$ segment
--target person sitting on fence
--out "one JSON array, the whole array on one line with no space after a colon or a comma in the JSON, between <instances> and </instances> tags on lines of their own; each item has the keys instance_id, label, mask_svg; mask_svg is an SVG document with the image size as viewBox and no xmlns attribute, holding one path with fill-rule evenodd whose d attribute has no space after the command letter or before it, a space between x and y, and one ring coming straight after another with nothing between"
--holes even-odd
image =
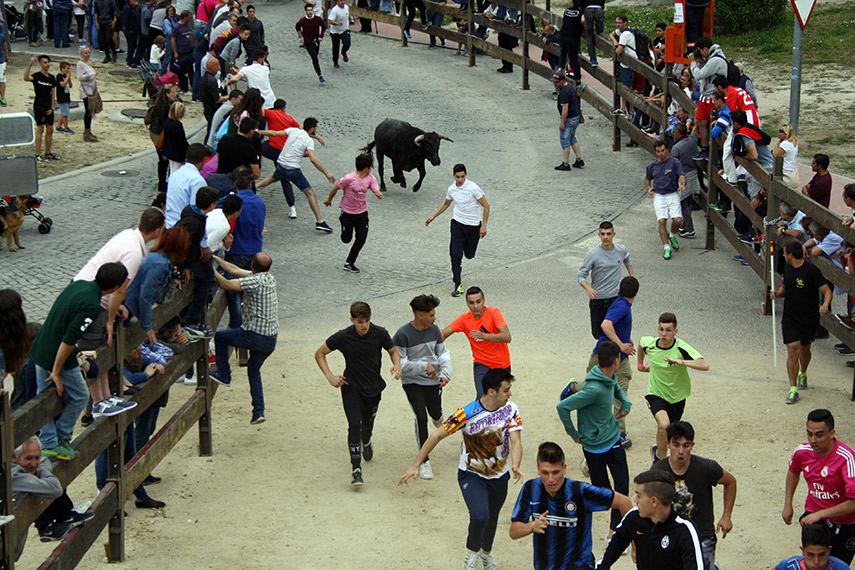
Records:
<instances>
[{"instance_id":1,"label":"person sitting on fence","mask_svg":"<svg viewBox=\"0 0 855 570\"><path fill-rule=\"evenodd\" d=\"M829 207L831 193L833 181L832 177L828 171L829 161L829 157L825 154L820 153L814 155L811 165L812 170L815 174L809 183L802 188L801 192L826 208Z\"/></svg>"},{"instance_id":2,"label":"person sitting on fence","mask_svg":"<svg viewBox=\"0 0 855 570\"><path fill-rule=\"evenodd\" d=\"M655 38L652 39L652 47L654 54L654 68L661 73L664 73L665 69L665 52L666 32L667 24L663 22L658 22L655 26Z\"/></svg>"},{"instance_id":3,"label":"person sitting on fence","mask_svg":"<svg viewBox=\"0 0 855 570\"><path fill-rule=\"evenodd\" d=\"M95 515L90 512L80 513L74 510L73 503L64 490L59 480L52 472L52 464L48 458L42 455L42 449L38 436L32 436L15 449L12 457L11 482L13 503L19 504L28 495L32 494L55 500L36 518L34 523L42 542L62 540L71 529L81 525ZM14 551L14 560L18 560L23 552L28 536L26 529L18 529L21 533Z\"/></svg>"},{"instance_id":4,"label":"person sitting on fence","mask_svg":"<svg viewBox=\"0 0 855 570\"><path fill-rule=\"evenodd\" d=\"M549 43L559 44L559 36L558 32L553 24L544 20L542 22L542 27L541 40L545 47ZM541 60L547 63L553 71L556 69L559 63L559 56L552 54L545 49L543 49Z\"/></svg>"},{"instance_id":5,"label":"person sitting on fence","mask_svg":"<svg viewBox=\"0 0 855 570\"><path fill-rule=\"evenodd\" d=\"M578 85L581 81L581 70L579 62L579 53L581 38L585 28L584 5L584 0L573 0L572 5L565 8L559 37L560 51L559 68L566 73L565 66L569 59L573 77Z\"/></svg>"},{"instance_id":6,"label":"person sitting on fence","mask_svg":"<svg viewBox=\"0 0 855 570\"><path fill-rule=\"evenodd\" d=\"M756 93L753 82L749 76L745 73L744 68L745 64L742 62L737 62L735 63L740 75L738 87L748 93L754 103L755 107L759 109L759 105L757 100Z\"/></svg>"},{"instance_id":7,"label":"person sitting on fence","mask_svg":"<svg viewBox=\"0 0 855 570\"><path fill-rule=\"evenodd\" d=\"M749 123L745 112L741 110L735 110L730 113L733 126L732 154L745 159L755 161L766 171L771 171L773 167L773 158L769 146L771 139L768 135L755 126ZM763 188L762 184L747 172L746 174L748 197L753 200Z\"/></svg>"},{"instance_id":8,"label":"person sitting on fence","mask_svg":"<svg viewBox=\"0 0 855 570\"><path fill-rule=\"evenodd\" d=\"M94 281L83 280L71 282L56 299L41 329L32 344L31 358L36 364L38 394L55 384L58 397L68 394L60 415L51 419L38 431L44 454L70 461L78 456L78 452L71 447L70 441L74 426L86 403L89 393L75 354L75 345L82 335L101 313L100 298L120 290L127 278L129 272L121 262L104 263L98 270Z\"/></svg>"},{"instance_id":9,"label":"person sitting on fence","mask_svg":"<svg viewBox=\"0 0 855 570\"><path fill-rule=\"evenodd\" d=\"M207 215L206 230L209 243L213 253L219 255L224 251L228 251L232 245L234 236L232 234L233 223L239 216L241 212L243 200L233 192L225 197L222 201L222 207L214 210Z\"/></svg>"},{"instance_id":10,"label":"person sitting on fence","mask_svg":"<svg viewBox=\"0 0 855 570\"><path fill-rule=\"evenodd\" d=\"M691 72L694 79L700 81L700 99L697 106L696 115L696 122L698 126L701 145L701 152L697 155L697 159L709 159L709 124L714 106L712 96L715 91L713 83L714 78L719 75L727 76L727 68L728 64L723 51L718 44L714 44L708 36L701 36L695 44L695 50L688 54Z\"/></svg>"},{"instance_id":11,"label":"person sitting on fence","mask_svg":"<svg viewBox=\"0 0 855 570\"><path fill-rule=\"evenodd\" d=\"M156 374L163 374L165 369L163 365L143 357L139 346L135 346L123 361L123 374L126 393L135 393L141 391L139 385L145 383ZM137 450L142 449L154 433L160 409L167 405L169 392L167 390L134 420L135 433L135 446ZM154 484L160 482L161 478L149 474L143 481L142 485Z\"/></svg>"}]
</instances>

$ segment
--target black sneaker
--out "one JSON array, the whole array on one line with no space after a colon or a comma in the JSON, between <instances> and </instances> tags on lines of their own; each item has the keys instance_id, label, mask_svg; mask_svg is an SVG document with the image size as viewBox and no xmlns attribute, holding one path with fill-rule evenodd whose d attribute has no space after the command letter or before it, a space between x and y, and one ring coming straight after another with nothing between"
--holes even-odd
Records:
<instances>
[{"instance_id":1,"label":"black sneaker","mask_svg":"<svg viewBox=\"0 0 855 570\"><path fill-rule=\"evenodd\" d=\"M214 372L209 372L209 378L218 383L226 387L231 387L231 379L227 380L223 378L221 378L218 374Z\"/></svg>"},{"instance_id":2,"label":"black sneaker","mask_svg":"<svg viewBox=\"0 0 855 570\"><path fill-rule=\"evenodd\" d=\"M462 296L465 292L464 288L463 288L462 284L456 284L451 294L452 297L458 297Z\"/></svg>"},{"instance_id":3,"label":"black sneaker","mask_svg":"<svg viewBox=\"0 0 855 570\"><path fill-rule=\"evenodd\" d=\"M565 162L562 162L562 163L555 167L554 168L555 170L562 171L569 171L572 169L571 165Z\"/></svg>"},{"instance_id":4,"label":"black sneaker","mask_svg":"<svg viewBox=\"0 0 855 570\"><path fill-rule=\"evenodd\" d=\"M150 474L143 480L142 485L145 486L160 483L163 479Z\"/></svg>"},{"instance_id":5,"label":"black sneaker","mask_svg":"<svg viewBox=\"0 0 855 570\"><path fill-rule=\"evenodd\" d=\"M582 169L585 165L585 164L584 160L580 159L576 159L576 160L572 165L573 168L577 168Z\"/></svg>"},{"instance_id":6,"label":"black sneaker","mask_svg":"<svg viewBox=\"0 0 855 570\"><path fill-rule=\"evenodd\" d=\"M89 414L83 414L80 419L80 422L83 427L91 425L94 421L94 418L91 413Z\"/></svg>"},{"instance_id":7,"label":"black sneaker","mask_svg":"<svg viewBox=\"0 0 855 570\"><path fill-rule=\"evenodd\" d=\"M316 222L315 227L316 230L321 231L328 233L330 233L333 231L331 227L324 221L322 222Z\"/></svg>"},{"instance_id":8,"label":"black sneaker","mask_svg":"<svg viewBox=\"0 0 855 570\"><path fill-rule=\"evenodd\" d=\"M651 446L651 456L652 464L655 464L659 459L657 453L658 445L655 444Z\"/></svg>"},{"instance_id":9,"label":"black sneaker","mask_svg":"<svg viewBox=\"0 0 855 570\"><path fill-rule=\"evenodd\" d=\"M352 470L351 486L362 486L364 483L362 475L362 471L360 467Z\"/></svg>"},{"instance_id":10,"label":"black sneaker","mask_svg":"<svg viewBox=\"0 0 855 570\"><path fill-rule=\"evenodd\" d=\"M362 453L363 457L367 462L373 460L373 445L371 441L367 443L362 443Z\"/></svg>"},{"instance_id":11,"label":"black sneaker","mask_svg":"<svg viewBox=\"0 0 855 570\"><path fill-rule=\"evenodd\" d=\"M148 496L145 500L141 501L135 501L135 506L139 509L160 509L166 506L165 502L156 500Z\"/></svg>"},{"instance_id":12,"label":"black sneaker","mask_svg":"<svg viewBox=\"0 0 855 570\"><path fill-rule=\"evenodd\" d=\"M345 263L343 267L343 270L349 272L355 273L359 273L361 271L352 263Z\"/></svg>"},{"instance_id":13,"label":"black sneaker","mask_svg":"<svg viewBox=\"0 0 855 570\"><path fill-rule=\"evenodd\" d=\"M70 523L63 521L56 521L45 528L39 530L39 534L41 542L60 541L67 535L71 528Z\"/></svg>"},{"instance_id":14,"label":"black sneaker","mask_svg":"<svg viewBox=\"0 0 855 570\"><path fill-rule=\"evenodd\" d=\"M260 424L265 422L265 417L263 412L253 412L252 418L250 424L255 425Z\"/></svg>"},{"instance_id":15,"label":"black sneaker","mask_svg":"<svg viewBox=\"0 0 855 570\"><path fill-rule=\"evenodd\" d=\"M88 512L80 513L76 511L71 511L71 518L65 522L69 524L69 528L75 528L83 524L94 516L94 513Z\"/></svg>"}]
</instances>

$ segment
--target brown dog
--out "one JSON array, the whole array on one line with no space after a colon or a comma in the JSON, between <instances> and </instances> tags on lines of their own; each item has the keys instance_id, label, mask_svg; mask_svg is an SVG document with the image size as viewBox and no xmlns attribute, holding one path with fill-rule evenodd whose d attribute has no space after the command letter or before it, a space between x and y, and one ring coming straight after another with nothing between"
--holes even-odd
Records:
<instances>
[{"instance_id":1,"label":"brown dog","mask_svg":"<svg viewBox=\"0 0 855 570\"><path fill-rule=\"evenodd\" d=\"M10 202L0 199L0 212L2 212L2 221L5 228L0 228L0 235L5 232L8 251L13 252L17 251L12 245L13 238L17 248L24 249L19 240L18 234L25 217L25 212L29 205L31 198L30 196L17 196L12 198Z\"/></svg>"}]
</instances>

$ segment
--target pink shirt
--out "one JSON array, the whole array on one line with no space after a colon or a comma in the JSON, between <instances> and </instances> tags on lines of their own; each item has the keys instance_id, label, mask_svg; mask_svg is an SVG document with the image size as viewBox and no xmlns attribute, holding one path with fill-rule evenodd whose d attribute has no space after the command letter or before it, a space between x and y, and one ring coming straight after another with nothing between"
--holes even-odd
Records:
<instances>
[{"instance_id":1,"label":"pink shirt","mask_svg":"<svg viewBox=\"0 0 855 570\"><path fill-rule=\"evenodd\" d=\"M361 179L355 171L342 177L337 183L343 193L339 206L343 212L350 214L360 214L367 211L367 201L366 196L369 189L375 193L379 192L379 187L376 178L370 173Z\"/></svg>"},{"instance_id":2,"label":"pink shirt","mask_svg":"<svg viewBox=\"0 0 855 570\"><path fill-rule=\"evenodd\" d=\"M133 280L142 262L142 258L147 256L144 238L138 229L128 229L121 232L109 240L84 266L73 279L73 281L94 281L98 270L103 264L113 262L121 262L126 268L128 272L128 279ZM101 297L101 306L106 309L109 301L109 294Z\"/></svg>"},{"instance_id":3,"label":"pink shirt","mask_svg":"<svg viewBox=\"0 0 855 570\"><path fill-rule=\"evenodd\" d=\"M794 452L790 460L789 471L795 474L802 472L809 489L804 509L811 513L835 506L849 499L855 499L855 452L836 439L834 449L827 456L820 456L807 444L800 445ZM828 519L832 523L848 524L855 523L855 513Z\"/></svg>"}]
</instances>

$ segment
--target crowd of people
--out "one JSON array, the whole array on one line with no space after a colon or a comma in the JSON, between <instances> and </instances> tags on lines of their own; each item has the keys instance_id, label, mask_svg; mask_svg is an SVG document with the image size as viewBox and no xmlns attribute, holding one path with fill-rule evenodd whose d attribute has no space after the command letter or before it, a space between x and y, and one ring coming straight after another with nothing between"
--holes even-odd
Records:
<instances>
[{"instance_id":1,"label":"crowd of people","mask_svg":"<svg viewBox=\"0 0 855 570\"><path fill-rule=\"evenodd\" d=\"M341 241L353 244L342 268L352 274L368 233L367 192L382 200L370 153L355 156L353 172L337 179L314 154L315 142L324 145L317 118L294 119L272 89L262 25L239 0L220 5L204 0L195 12L164 6L159 29L132 0L121 11L139 10L148 32L128 41L128 66L135 66L140 52L175 70L179 84L161 87L145 121L158 154L159 197L142 214L137 229L122 231L106 243L58 296L41 328L28 326L18 293L0 289L0 373L14 372L16 407L50 387L66 397L62 412L14 451L13 492L56 499L35 524L43 540L59 540L93 515L74 511L52 471L50 458L67 462L79 456L70 440L78 418L84 424L132 410L137 404L111 392L106 371L97 371L91 350L113 341L115 323L136 318L148 341L130 351L122 367L126 394L164 371L164 362L191 342L215 342L213 381L231 387L230 347L246 349L253 426L266 421L261 369L278 344L279 313L272 257L263 251L266 204L255 190L280 181L291 218L297 218L293 184L306 195L318 232L332 233L301 166L304 157L332 184L325 206L341 191ZM603 221L598 232L601 244L587 253L577 279L589 299L591 331L595 341L584 382L571 382L561 393L556 412L572 441L581 445L591 484L566 479L565 453L556 442L540 443L537 456L538 477L524 483L513 510L510 537L534 536L534 568L610 568L631 545L638 568L714 569L717 536L730 533L737 486L735 477L715 461L693 454L695 428L683 418L691 391L690 371L710 370L702 354L677 336L677 316L668 312L659 316L656 333L632 342L632 305L640 289L626 246L614 243L614 225ZM492 546L511 477L521 483L523 413L511 401L510 329L499 308L489 306L480 287L462 287L461 258L472 258L487 229L491 205L460 163L445 197L426 225L453 205L450 246L454 298L464 295L468 309L443 329L436 325L437 296L422 294L411 299L413 318L393 334L373 323L370 305L360 301L350 306L351 325L329 336L315 352L316 364L332 387L340 390L346 419L352 486L365 485L362 462L374 459L373 428L384 388L381 354L385 351L413 409L418 455L399 481L434 478L429 456L443 439L460 431L463 437L457 478L470 516L463 568L497 568ZM643 178L653 202L666 261L680 248L676 237L693 238L691 195L698 190L696 159L709 157L709 139L727 134L722 171L762 208L762 184L735 166L732 156L743 156L771 169L771 141L763 136L753 96L728 82L727 61L708 37L699 37L691 63L675 77L691 92L700 79L697 116L675 109L673 148L660 141ZM852 450L834 438L834 417L819 408L807 416L808 443L795 449L787 476L782 520L790 525L794 513L793 496L801 473L810 487L801 521L803 557L778 566L816 569L851 563L855 549L855 473ZM784 202L777 231L787 239L782 254L783 285L773 295L784 299L783 336L788 349L789 405L806 386L811 341L818 336L819 316L830 309L832 289L804 257L824 255L853 267L852 247ZM574 36L563 36L555 73L563 170L585 167L574 132L581 117L577 92L567 78L579 79L579 35L602 32L602 5L576 3L566 11ZM633 509L625 450L633 445L624 420L633 407L627 395L634 355L637 372L648 374L646 401L657 443L651 447L652 469L636 474ZM446 339L459 331L469 339L473 359L474 399L444 418L442 392L454 373ZM70 65L60 65L60 76L49 76L50 57L33 58L42 71L26 75L36 85L38 134L50 161L53 99L72 83ZM295 28L321 82L325 81L316 56L326 27L310 1ZM127 460L153 436L163 398L138 415L125 432ZM167 300L191 275L197 287L183 315L158 327L152 320L152 307ZM181 123L186 104L178 99L182 91L203 103L207 127L203 143L189 143ZM108 0L96 0L91 9L106 60L116 62L116 15L106 18ZM827 207L831 189L828 156L817 154L812 165L817 174L802 192ZM594 562L591 534L591 512L610 510L610 542L601 560ZM341 9L330 20L334 62L348 61L349 37L342 37L351 18ZM228 295L228 326L216 332L203 322L216 286ZM781 125L776 152L785 157L785 174L793 173L799 144L791 125ZM614 40L621 53L638 52L635 35L627 39L627 18L619 16ZM162 508L165 504L148 496L145 487L160 480L152 475L134 491L137 508ZM90 48L82 46L77 81L88 81ZM106 452L96 460L96 486L102 489L107 478ZM336 350L344 355L345 369L337 375L326 360ZM712 488L723 486L723 509L716 523ZM275 162L274 175L261 179L260 158ZM844 196L855 205L855 186L848 185ZM245 80L246 90L224 89ZM171 26L168 43L160 37Z\"/></svg>"}]
</instances>

